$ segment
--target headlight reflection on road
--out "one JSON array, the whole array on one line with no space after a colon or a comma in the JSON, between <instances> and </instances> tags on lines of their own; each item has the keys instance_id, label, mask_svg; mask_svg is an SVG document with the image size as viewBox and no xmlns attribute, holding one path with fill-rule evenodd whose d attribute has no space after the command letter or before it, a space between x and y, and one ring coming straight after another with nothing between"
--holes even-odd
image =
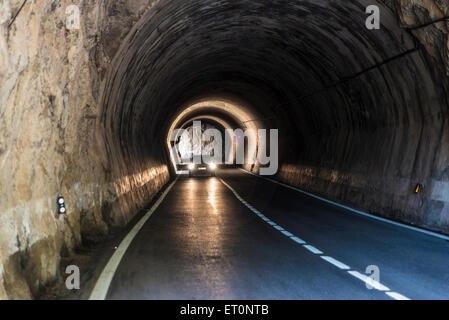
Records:
<instances>
[{"instance_id":1,"label":"headlight reflection on road","mask_svg":"<svg viewBox=\"0 0 449 320\"><path fill-rule=\"evenodd\" d=\"M214 177L214 179L210 179L208 183L208 191L209 197L208 201L211 205L213 209L213 213L214 215L218 215L219 213L217 207L217 194L216 189L217 191L217 181Z\"/></svg>"},{"instance_id":2,"label":"headlight reflection on road","mask_svg":"<svg viewBox=\"0 0 449 320\"><path fill-rule=\"evenodd\" d=\"M189 195L187 200L191 210L194 211L195 209L195 200L197 189L197 181L194 179L190 179L188 185Z\"/></svg>"}]
</instances>

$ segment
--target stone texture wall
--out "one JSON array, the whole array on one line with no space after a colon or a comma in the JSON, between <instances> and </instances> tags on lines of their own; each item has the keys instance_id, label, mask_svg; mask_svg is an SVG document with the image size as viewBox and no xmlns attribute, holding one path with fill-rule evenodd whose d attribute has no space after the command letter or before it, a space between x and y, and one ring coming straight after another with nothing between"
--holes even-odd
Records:
<instances>
[{"instance_id":1,"label":"stone texture wall","mask_svg":"<svg viewBox=\"0 0 449 320\"><path fill-rule=\"evenodd\" d=\"M396 11L403 26L411 30L412 34L424 45L426 49L439 63L444 65L447 74L449 75L449 40L448 36L449 32L449 2L438 0L427 1L429 0L401 0L399 1L391 1L390 7Z\"/></svg>"},{"instance_id":2,"label":"stone texture wall","mask_svg":"<svg viewBox=\"0 0 449 320\"><path fill-rule=\"evenodd\" d=\"M101 79L121 41L136 20L151 5L150 1L45 1L1 0L0 5L0 263L0 299L26 299L36 296L42 287L54 281L58 274L60 256L68 254L83 241L96 241L108 232L109 226L122 224L128 219L115 223L110 217L110 207L119 207L119 214L131 216L162 187L169 177L166 166L145 169L130 176L122 176L109 172L95 140L95 131L99 106L97 100ZM77 30L66 30L66 7L77 4L81 11L81 28ZM65 216L56 215L56 199L58 195L65 196L69 213ZM137 193L142 193L146 185L149 192L136 201Z\"/></svg>"}]
</instances>

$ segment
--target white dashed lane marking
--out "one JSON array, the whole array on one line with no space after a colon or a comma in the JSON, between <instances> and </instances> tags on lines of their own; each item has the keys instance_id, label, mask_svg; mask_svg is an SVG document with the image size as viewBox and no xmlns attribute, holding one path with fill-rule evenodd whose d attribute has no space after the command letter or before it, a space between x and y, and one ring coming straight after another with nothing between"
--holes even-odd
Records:
<instances>
[{"instance_id":1,"label":"white dashed lane marking","mask_svg":"<svg viewBox=\"0 0 449 320\"><path fill-rule=\"evenodd\" d=\"M294 235L289 232L284 230L284 231L281 232L286 236L290 238L294 237Z\"/></svg>"},{"instance_id":2,"label":"white dashed lane marking","mask_svg":"<svg viewBox=\"0 0 449 320\"><path fill-rule=\"evenodd\" d=\"M342 270L350 270L350 267L343 263L331 257L327 256L321 256L321 258L337 267Z\"/></svg>"},{"instance_id":3,"label":"white dashed lane marking","mask_svg":"<svg viewBox=\"0 0 449 320\"><path fill-rule=\"evenodd\" d=\"M295 236L291 237L291 239L292 240L298 243L299 244L304 245L302 244L306 244L307 243L303 240Z\"/></svg>"},{"instance_id":4,"label":"white dashed lane marking","mask_svg":"<svg viewBox=\"0 0 449 320\"><path fill-rule=\"evenodd\" d=\"M268 218L242 198L231 186L222 179L219 180L234 194L237 199L241 202L249 209L264 221L279 231L285 236L289 238L299 244L304 248L314 254L319 256L325 261L340 269L345 271L352 276L364 282L367 286L383 292L387 295L393 299L398 300L410 300L410 299L396 292L392 292L389 288L377 281L357 271L351 269L351 267L343 263L332 257L323 255L325 253L315 247L291 233L286 230Z\"/></svg>"},{"instance_id":5,"label":"white dashed lane marking","mask_svg":"<svg viewBox=\"0 0 449 320\"><path fill-rule=\"evenodd\" d=\"M367 284L368 285L378 290L383 291L389 291L391 290L387 287L369 277L360 273L356 271L348 271L349 274L361 280Z\"/></svg>"},{"instance_id":6,"label":"white dashed lane marking","mask_svg":"<svg viewBox=\"0 0 449 320\"><path fill-rule=\"evenodd\" d=\"M321 255L324 253L322 251L318 249L313 246L309 245L304 245L304 248L308 250L314 254Z\"/></svg>"},{"instance_id":7,"label":"white dashed lane marking","mask_svg":"<svg viewBox=\"0 0 449 320\"><path fill-rule=\"evenodd\" d=\"M410 300L410 299L396 292L386 292L387 295L396 300Z\"/></svg>"}]
</instances>

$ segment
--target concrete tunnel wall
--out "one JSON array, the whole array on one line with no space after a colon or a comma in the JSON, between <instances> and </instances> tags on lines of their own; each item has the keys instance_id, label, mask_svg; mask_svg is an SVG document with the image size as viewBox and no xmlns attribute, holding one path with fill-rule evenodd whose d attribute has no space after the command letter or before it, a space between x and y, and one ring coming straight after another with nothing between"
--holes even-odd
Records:
<instances>
[{"instance_id":1,"label":"concrete tunnel wall","mask_svg":"<svg viewBox=\"0 0 449 320\"><path fill-rule=\"evenodd\" d=\"M184 108L207 99L222 99L241 105L257 122L259 127L280 129L280 169L277 179L373 213L442 232L449 233L449 147L447 91L449 66L447 22L428 23L449 15L448 5L438 1L403 0L377 2L382 11L382 30L369 31L365 27L365 7L377 1L253 1L247 0L219 1L213 0L31 1L8 0L0 8L0 102L0 298L29 298L37 296L43 287L58 279L60 257L69 255L80 244L99 240L113 228L125 225L170 179L170 167L165 141L171 123ZM81 30L65 30L65 7L76 3L81 9ZM65 195L69 210L68 216L57 217L56 195ZM418 182L424 185L423 193L416 195L412 192ZM215 116L205 109L204 116Z\"/></svg>"}]
</instances>

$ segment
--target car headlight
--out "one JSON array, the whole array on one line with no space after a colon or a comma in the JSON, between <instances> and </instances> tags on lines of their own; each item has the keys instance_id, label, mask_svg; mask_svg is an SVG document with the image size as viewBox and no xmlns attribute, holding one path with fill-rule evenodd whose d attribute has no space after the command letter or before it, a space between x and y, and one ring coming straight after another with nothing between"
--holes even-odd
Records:
<instances>
[{"instance_id":1,"label":"car headlight","mask_svg":"<svg viewBox=\"0 0 449 320\"><path fill-rule=\"evenodd\" d=\"M209 164L210 169L215 170L217 167L217 165L213 163L211 164Z\"/></svg>"},{"instance_id":2,"label":"car headlight","mask_svg":"<svg viewBox=\"0 0 449 320\"><path fill-rule=\"evenodd\" d=\"M189 170L191 170L195 169L195 165L193 164L189 164L188 166Z\"/></svg>"}]
</instances>

